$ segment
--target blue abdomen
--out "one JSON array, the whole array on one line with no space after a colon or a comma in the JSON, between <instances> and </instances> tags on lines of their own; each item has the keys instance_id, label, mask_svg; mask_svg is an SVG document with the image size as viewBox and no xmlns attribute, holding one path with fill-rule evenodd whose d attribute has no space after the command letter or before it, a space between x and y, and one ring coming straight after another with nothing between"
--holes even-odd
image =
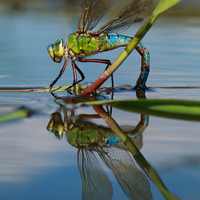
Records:
<instances>
[{"instance_id":1,"label":"blue abdomen","mask_svg":"<svg viewBox=\"0 0 200 200\"><path fill-rule=\"evenodd\" d=\"M117 48L121 46L127 46L131 40L133 38L125 36L112 33L108 33L110 34L104 34L100 35L104 41L104 45L103 43L101 50L99 51L104 51L111 50Z\"/></svg>"}]
</instances>

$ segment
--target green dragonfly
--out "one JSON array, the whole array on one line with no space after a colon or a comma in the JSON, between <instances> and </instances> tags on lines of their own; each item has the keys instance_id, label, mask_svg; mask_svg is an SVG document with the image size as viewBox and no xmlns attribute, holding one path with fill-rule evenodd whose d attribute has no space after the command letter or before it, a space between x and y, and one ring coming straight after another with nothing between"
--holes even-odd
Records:
<instances>
[{"instance_id":1,"label":"green dragonfly","mask_svg":"<svg viewBox=\"0 0 200 200\"><path fill-rule=\"evenodd\" d=\"M70 59L72 63L73 77L74 78L73 83L71 87L78 83L82 81L85 77L83 73L78 67L74 61L102 63L107 65L106 70L111 64L110 60L102 59L84 59L91 55L106 51L115 49L122 46L126 46L131 42L132 37L124 36L116 33L122 32L131 26L134 22L141 21L141 18L137 18L139 14L143 12L148 10L153 4L153 0L134 0L130 3L113 19L100 28L97 32L90 32L97 24L100 20L109 10L114 4L114 0L83 0L83 9L78 25L78 31L69 35L65 45L62 38L58 39L55 43L47 47L47 50L54 62L60 63L64 55L65 61L63 66L59 74L56 78L50 85L50 92L54 85L58 80L64 72L67 65L68 59ZM150 63L149 53L142 43L139 43L136 47L136 49L142 57L142 61L141 72L136 84L136 88L144 89L146 81L148 77L149 71L149 61ZM77 81L77 70L80 75L81 79Z\"/></svg>"},{"instance_id":2,"label":"green dragonfly","mask_svg":"<svg viewBox=\"0 0 200 200\"><path fill-rule=\"evenodd\" d=\"M99 119L100 117L96 114L89 114L75 115L75 110L71 109L71 115L67 115L67 109L64 108L63 112L64 116L64 124L60 112L56 112L52 114L52 117L47 127L49 131L53 132L58 139L62 139L65 131L65 136L69 144L78 149L77 156L77 160L82 182L82 199L90 200L91 199L105 199L107 200L112 199L113 193L112 184L102 168L96 157L98 155L112 172L124 192L129 199L140 199L151 200L152 196L149 183L146 177L137 167L133 159L128 150L117 135L108 127L107 127L87 121L91 119ZM141 114L140 121L136 127L132 126L125 126L120 128L130 137L139 150L142 148L142 134L148 125L149 118L148 115Z\"/></svg>"}]
</instances>

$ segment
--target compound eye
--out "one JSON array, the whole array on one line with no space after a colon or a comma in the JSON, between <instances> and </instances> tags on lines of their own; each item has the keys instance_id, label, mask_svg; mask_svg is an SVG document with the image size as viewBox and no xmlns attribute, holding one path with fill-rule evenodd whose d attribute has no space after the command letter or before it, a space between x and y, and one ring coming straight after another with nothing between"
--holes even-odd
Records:
<instances>
[{"instance_id":1,"label":"compound eye","mask_svg":"<svg viewBox=\"0 0 200 200\"><path fill-rule=\"evenodd\" d=\"M47 47L47 50L51 58L54 59L53 46L54 45L51 45Z\"/></svg>"},{"instance_id":2,"label":"compound eye","mask_svg":"<svg viewBox=\"0 0 200 200\"><path fill-rule=\"evenodd\" d=\"M47 52L48 50L49 54L54 61L60 63L62 60L64 53L64 43L63 38L62 40L61 38L57 40L54 44L47 47Z\"/></svg>"}]
</instances>

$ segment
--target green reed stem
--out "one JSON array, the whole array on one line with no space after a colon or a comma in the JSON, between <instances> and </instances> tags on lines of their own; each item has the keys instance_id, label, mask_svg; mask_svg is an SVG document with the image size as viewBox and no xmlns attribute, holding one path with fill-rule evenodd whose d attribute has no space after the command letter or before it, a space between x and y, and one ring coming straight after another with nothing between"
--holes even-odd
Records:
<instances>
[{"instance_id":1,"label":"green reed stem","mask_svg":"<svg viewBox=\"0 0 200 200\"><path fill-rule=\"evenodd\" d=\"M157 6L154 10L152 14L139 30L137 32L132 40L129 44L125 49L112 64L91 86L84 90L84 92L80 95L84 95L90 93L95 90L103 84L115 71L123 62L134 49L136 46L142 39L155 22L161 13L168 9L172 6L182 0L160 0L160 1Z\"/></svg>"},{"instance_id":2,"label":"green reed stem","mask_svg":"<svg viewBox=\"0 0 200 200\"><path fill-rule=\"evenodd\" d=\"M103 109L102 105L93 105L93 109L101 116L111 129L117 136L119 136L122 141L131 153L133 156L138 165L144 172L155 185L159 190L165 198L165 199L170 200L178 200L180 199L168 191L167 187L164 184L159 176L155 170L147 161L138 149L134 144L130 138L124 133L114 119Z\"/></svg>"}]
</instances>

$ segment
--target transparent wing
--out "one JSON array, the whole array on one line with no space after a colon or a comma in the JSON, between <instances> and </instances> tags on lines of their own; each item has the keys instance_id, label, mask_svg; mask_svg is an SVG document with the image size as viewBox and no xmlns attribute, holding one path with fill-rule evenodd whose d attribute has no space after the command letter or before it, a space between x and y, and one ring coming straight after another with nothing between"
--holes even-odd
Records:
<instances>
[{"instance_id":1,"label":"transparent wing","mask_svg":"<svg viewBox=\"0 0 200 200\"><path fill-rule=\"evenodd\" d=\"M101 33L115 33L122 32L129 28L136 20L137 16L141 13L148 10L152 5L153 4L153 0L134 0L126 6L114 19L110 21L99 29L96 33L100 34Z\"/></svg>"},{"instance_id":2,"label":"transparent wing","mask_svg":"<svg viewBox=\"0 0 200 200\"><path fill-rule=\"evenodd\" d=\"M102 169L93 152L86 147L85 150L79 150L77 155L79 171L80 171L82 182L82 199L85 200L111 200L113 193L113 191L112 186L108 178Z\"/></svg>"},{"instance_id":3,"label":"transparent wing","mask_svg":"<svg viewBox=\"0 0 200 200\"><path fill-rule=\"evenodd\" d=\"M83 3L83 11L80 18L78 25L79 32L80 31L91 31L97 24L100 20L109 10L113 5L114 4L114 0L84 0Z\"/></svg>"},{"instance_id":4,"label":"transparent wing","mask_svg":"<svg viewBox=\"0 0 200 200\"><path fill-rule=\"evenodd\" d=\"M102 147L103 151L99 149L98 153L102 159L115 176L119 184L123 190L126 195L131 199L146 200L152 200L152 195L150 189L150 185L147 178L146 177L136 166L132 158L128 152L128 150L123 147L119 144L115 144L107 147Z\"/></svg>"}]
</instances>

